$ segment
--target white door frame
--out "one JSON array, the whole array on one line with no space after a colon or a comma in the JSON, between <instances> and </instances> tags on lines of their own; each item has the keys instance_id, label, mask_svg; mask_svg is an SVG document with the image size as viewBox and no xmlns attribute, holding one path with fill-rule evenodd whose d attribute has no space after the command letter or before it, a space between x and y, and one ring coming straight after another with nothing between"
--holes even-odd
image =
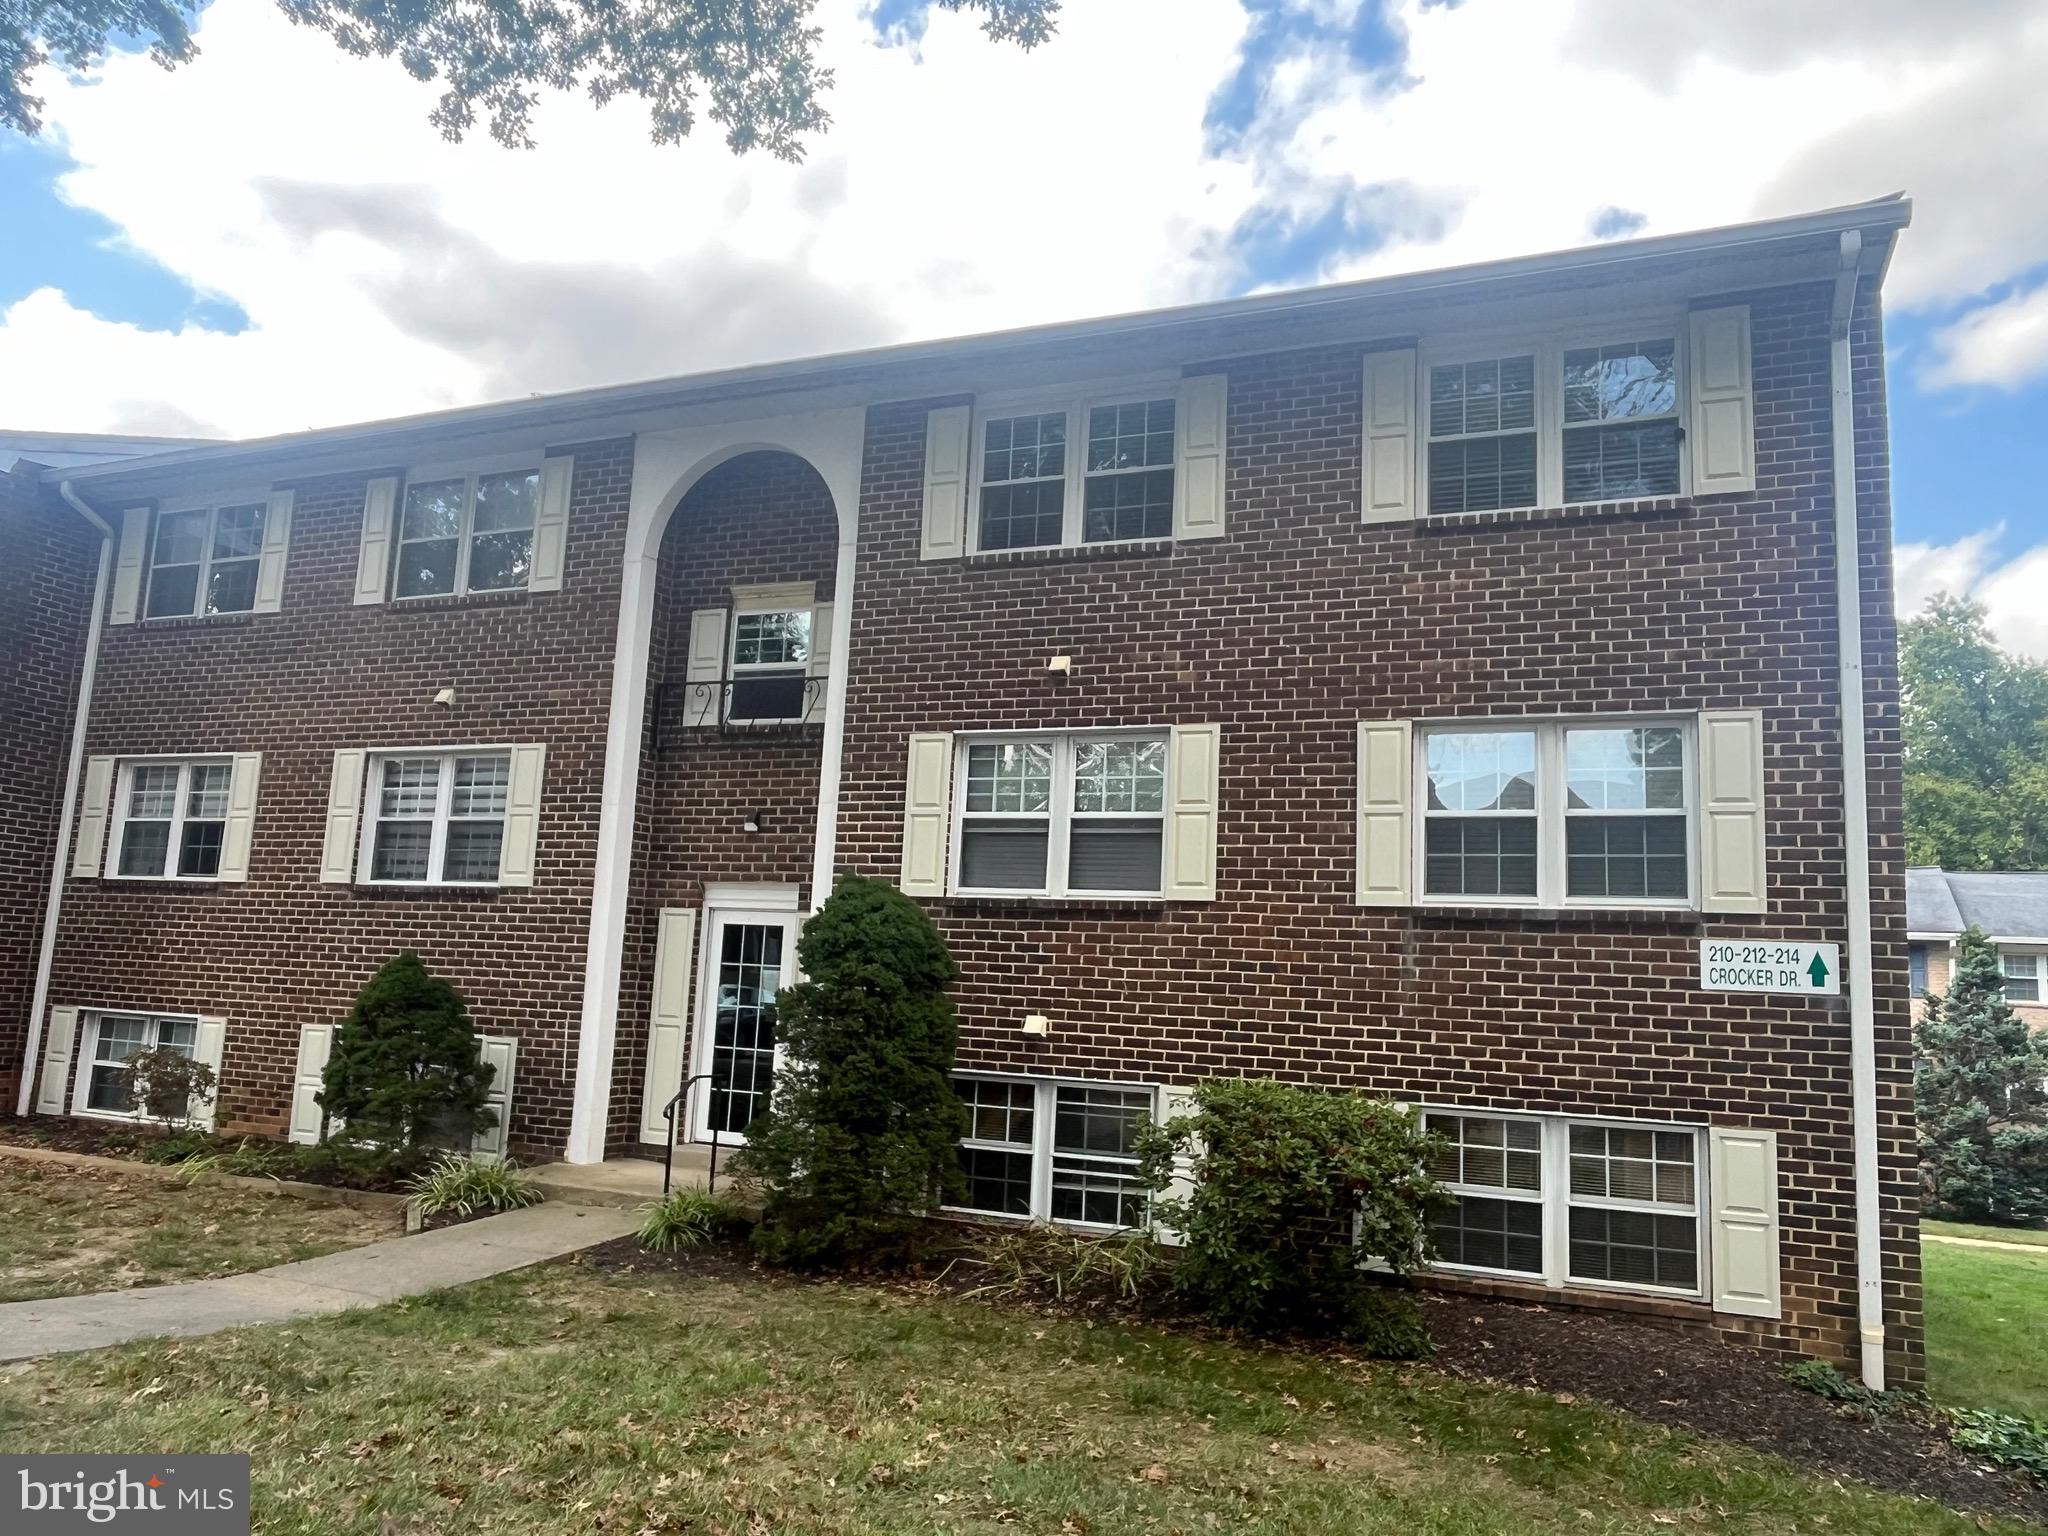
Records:
<instances>
[{"instance_id":1,"label":"white door frame","mask_svg":"<svg viewBox=\"0 0 2048 1536\"><path fill-rule=\"evenodd\" d=\"M713 1069L719 982L719 958L724 930L729 925L779 927L785 932L778 995L796 980L796 950L801 914L792 906L765 905L757 900L742 904L706 905L700 946L695 1016L699 1024L694 1033L688 1077L694 1078ZM690 1100L688 1140L709 1142L712 1085L708 1080ZM779 1073L787 1056L778 1028L773 1060L774 1070ZM746 1138L740 1133L720 1131L719 1143L743 1145Z\"/></svg>"}]
</instances>

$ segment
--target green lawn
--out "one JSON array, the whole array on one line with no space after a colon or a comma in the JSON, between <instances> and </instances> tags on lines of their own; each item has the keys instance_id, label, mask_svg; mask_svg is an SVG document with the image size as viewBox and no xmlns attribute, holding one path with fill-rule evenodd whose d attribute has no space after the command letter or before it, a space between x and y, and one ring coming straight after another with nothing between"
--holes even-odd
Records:
<instances>
[{"instance_id":1,"label":"green lawn","mask_svg":"<svg viewBox=\"0 0 2048 1536\"><path fill-rule=\"evenodd\" d=\"M0 1378L0 1442L13 1451L175 1449L254 1453L256 1527L267 1533L607 1532L868 1533L1246 1533L1510 1536L1555 1532L1886 1533L2016 1530L1806 1475L1769 1458L1541 1395L1464 1385L1426 1370L1342 1364L1122 1326L1099 1326L867 1288L601 1273L559 1265L364 1313L37 1363Z\"/></svg>"},{"instance_id":2,"label":"green lawn","mask_svg":"<svg viewBox=\"0 0 2048 1536\"><path fill-rule=\"evenodd\" d=\"M1923 1233L2034 1246L2048 1247L2048 1229L1997 1226L1922 1219L1921 1226Z\"/></svg>"},{"instance_id":3,"label":"green lawn","mask_svg":"<svg viewBox=\"0 0 2048 1536\"><path fill-rule=\"evenodd\" d=\"M189 1184L159 1177L0 1156L0 1302L166 1283L242 1272L323 1254L402 1232L402 1218L396 1211L368 1211L274 1194L263 1189L211 1180Z\"/></svg>"},{"instance_id":4,"label":"green lawn","mask_svg":"<svg viewBox=\"0 0 2048 1536\"><path fill-rule=\"evenodd\" d=\"M1939 1401L1960 1406L1987 1407L2048 1418L2048 1253L2034 1254L1927 1243L1922 1248L1930 1393Z\"/></svg>"}]
</instances>

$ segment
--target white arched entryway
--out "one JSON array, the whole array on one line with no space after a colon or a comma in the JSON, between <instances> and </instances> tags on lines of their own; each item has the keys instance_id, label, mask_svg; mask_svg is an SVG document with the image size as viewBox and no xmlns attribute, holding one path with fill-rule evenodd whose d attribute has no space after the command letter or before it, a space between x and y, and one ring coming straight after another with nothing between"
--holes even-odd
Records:
<instances>
[{"instance_id":1,"label":"white arched entryway","mask_svg":"<svg viewBox=\"0 0 2048 1536\"><path fill-rule=\"evenodd\" d=\"M831 654L843 660L829 674L821 760L812 890L817 901L830 889L837 818L859 494L865 424L863 408L695 425L637 436L621 585L604 777L567 1162L590 1163L604 1159L622 969L659 552L667 524L688 491L711 470L742 454L764 450L789 453L807 461L825 482L839 526Z\"/></svg>"}]
</instances>

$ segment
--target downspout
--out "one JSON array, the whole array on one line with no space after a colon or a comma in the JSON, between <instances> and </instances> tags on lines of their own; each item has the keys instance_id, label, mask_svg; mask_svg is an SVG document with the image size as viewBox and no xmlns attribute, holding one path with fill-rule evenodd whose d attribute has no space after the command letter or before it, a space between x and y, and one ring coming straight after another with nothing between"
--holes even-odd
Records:
<instances>
[{"instance_id":1,"label":"downspout","mask_svg":"<svg viewBox=\"0 0 2048 1536\"><path fill-rule=\"evenodd\" d=\"M1843 232L1832 306L1830 367L1838 641L1840 679L1848 954L1846 968L1850 1022L1858 1307L1862 1381L1874 1391L1885 1389L1885 1359L1874 1016L1865 693L1850 329L1857 292L1862 243L1860 232Z\"/></svg>"},{"instance_id":2,"label":"downspout","mask_svg":"<svg viewBox=\"0 0 2048 1536\"><path fill-rule=\"evenodd\" d=\"M53 855L15 1115L27 1116L31 1099L31 1086L38 1070L53 959L59 925L67 859L72 834L107 591L114 549L112 526L76 495L67 479L57 486L62 499L101 534L101 545L76 704L57 835Z\"/></svg>"}]
</instances>

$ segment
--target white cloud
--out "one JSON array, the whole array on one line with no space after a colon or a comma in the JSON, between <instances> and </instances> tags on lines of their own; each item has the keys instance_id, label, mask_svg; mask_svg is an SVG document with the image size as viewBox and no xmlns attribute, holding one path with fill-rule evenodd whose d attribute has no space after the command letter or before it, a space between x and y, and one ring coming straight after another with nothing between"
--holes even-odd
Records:
<instances>
[{"instance_id":1,"label":"white cloud","mask_svg":"<svg viewBox=\"0 0 2048 1536\"><path fill-rule=\"evenodd\" d=\"M1932 387L1979 384L2015 389L2048 371L2048 282L1969 311L1933 338L1934 356L1923 371L1923 380Z\"/></svg>"},{"instance_id":2,"label":"white cloud","mask_svg":"<svg viewBox=\"0 0 2048 1536\"><path fill-rule=\"evenodd\" d=\"M1241 0L1130 0L1065 7L1058 38L1032 55L986 40L971 16L934 11L916 47L880 45L856 0L821 0L824 62L837 72L832 128L802 167L730 156L711 127L680 148L651 147L637 109L550 96L539 110L537 152L443 143L425 122L436 93L388 61L351 59L262 0L214 0L200 21L200 60L171 74L124 56L86 82L43 73L51 130L78 161L64 192L113 221L126 244L250 316L244 333L144 330L95 317L47 290L0 311L0 422L82 430L183 419L242 434L417 410L508 394L1168 303L1245 286L1233 235L1245 221L1271 234L1316 227L1334 211L1378 239L1326 257L1321 277L1358 275L1581 244L1604 209L1628 209L1650 234L1847 201L1906 186L1919 208L1893 270L1895 302L1956 304L2019 279L2048 256L2048 201L2014 196L2048 157L2048 12L2020 0L1815 0L1666 8L1624 0L1396 0L1390 26L1410 43L1403 70L1366 68L1333 39L1356 19L1359 0L1287 0L1334 30L1264 64L1249 125L1223 143L1207 134L1204 115L1252 30ZM1958 320L1930 381L2018 378L2040 363L2029 310L2007 299Z\"/></svg>"},{"instance_id":3,"label":"white cloud","mask_svg":"<svg viewBox=\"0 0 2048 1536\"><path fill-rule=\"evenodd\" d=\"M2035 546L2010 559L2002 559L1999 548L2007 528L2002 524L1965 535L1947 544L1901 543L1894 550L1895 607L1901 619L1917 616L1936 595L1973 598L1985 607L1987 627L2005 649L2048 661L2048 607L2041 599L2048 590L2048 545Z\"/></svg>"}]
</instances>

